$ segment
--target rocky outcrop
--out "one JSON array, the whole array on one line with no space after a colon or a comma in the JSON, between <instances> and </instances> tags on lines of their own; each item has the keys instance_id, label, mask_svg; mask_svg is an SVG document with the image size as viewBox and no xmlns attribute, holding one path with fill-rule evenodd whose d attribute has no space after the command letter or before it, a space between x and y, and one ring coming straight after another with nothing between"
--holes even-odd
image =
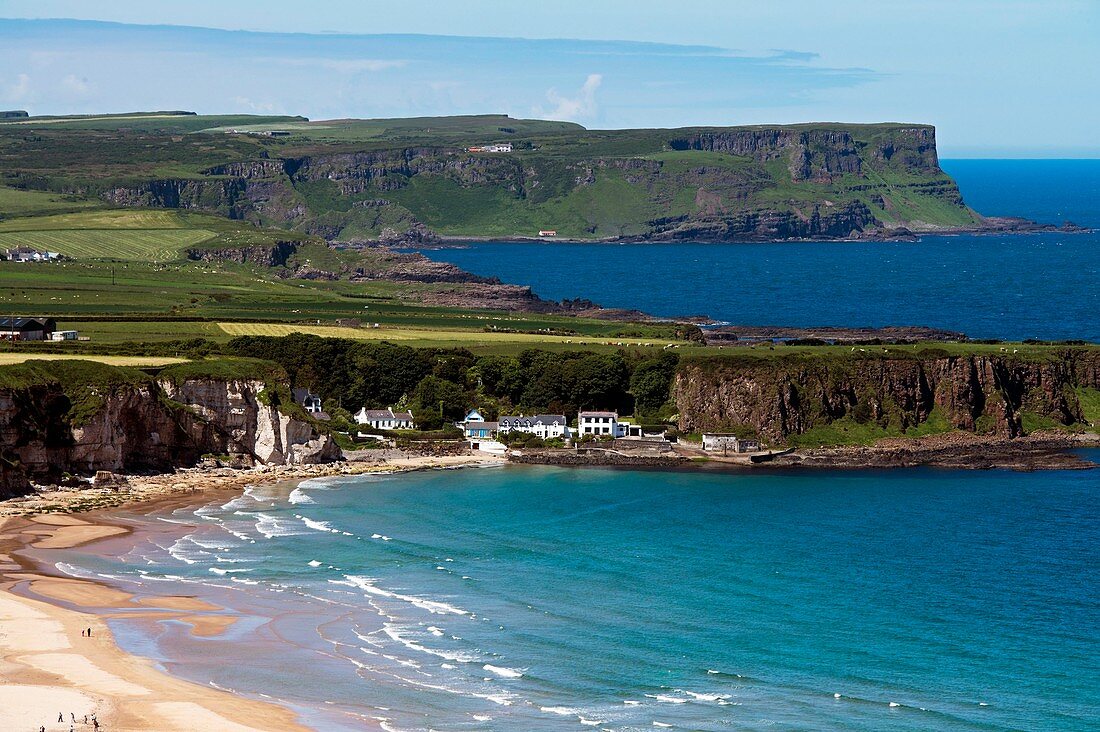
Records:
<instances>
[{"instance_id":1,"label":"rocky outcrop","mask_svg":"<svg viewBox=\"0 0 1100 732\"><path fill-rule=\"evenodd\" d=\"M919 357L880 355L755 358L720 357L682 360L673 387L681 429L692 431L748 428L769 440L782 444L788 436L805 432L843 418L905 430L927 421L934 410L954 429L1015 438L1023 434L1022 417L1027 412L1064 425L1082 425L1085 419L1075 391L1077 387L1100 388L1100 352L1093 349L1068 349L1057 358L1027 359L1007 355L985 356L952 356L931 352Z\"/></svg>"},{"instance_id":2,"label":"rocky outcrop","mask_svg":"<svg viewBox=\"0 0 1100 732\"><path fill-rule=\"evenodd\" d=\"M298 242L292 241L280 241L270 245L230 246L215 248L211 247L207 248L197 247L187 250L186 254L189 259L199 261L210 261L233 262L239 264L251 264L269 267L278 267L285 266L289 258L297 251Z\"/></svg>"},{"instance_id":3,"label":"rocky outcrop","mask_svg":"<svg viewBox=\"0 0 1100 732\"><path fill-rule=\"evenodd\" d=\"M334 461L340 457L338 446L306 420L284 413L261 397L266 387L263 381L196 379L177 382L131 377L115 383L99 378L77 383L66 377L50 378L48 374L37 383L0 390L0 498L27 493L31 482L59 482L65 474L92 476L99 470L116 473L161 472L196 464L203 454L238 454L260 464L284 465Z\"/></svg>"},{"instance_id":4,"label":"rocky outcrop","mask_svg":"<svg viewBox=\"0 0 1100 732\"><path fill-rule=\"evenodd\" d=\"M881 230L881 223L866 205L857 201L843 207L815 205L807 212L801 213L770 209L707 217L686 217L650 221L651 231L643 236L623 238L653 241L708 241L755 240L770 241L792 239L833 239L858 238L870 229Z\"/></svg>"},{"instance_id":5,"label":"rocky outcrop","mask_svg":"<svg viewBox=\"0 0 1100 732\"><path fill-rule=\"evenodd\" d=\"M282 413L266 391L271 387L262 381L242 380L218 381L203 378L180 381L163 380L159 383L167 398L184 405L205 424L213 427L221 438L222 449L206 452L241 453L252 455L259 463L273 465L307 464L332 461L340 457L339 449L329 437L320 434L310 422Z\"/></svg>"}]
</instances>

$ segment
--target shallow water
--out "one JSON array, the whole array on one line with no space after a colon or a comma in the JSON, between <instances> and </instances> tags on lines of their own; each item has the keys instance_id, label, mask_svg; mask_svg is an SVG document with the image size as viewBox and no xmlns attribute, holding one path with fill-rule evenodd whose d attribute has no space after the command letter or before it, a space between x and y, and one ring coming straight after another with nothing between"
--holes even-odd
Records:
<instances>
[{"instance_id":1,"label":"shallow water","mask_svg":"<svg viewBox=\"0 0 1100 732\"><path fill-rule=\"evenodd\" d=\"M963 472L919 469L883 472L677 473L509 466L386 477L314 480L293 491L286 487L255 489L229 502L152 517L133 516L140 539L104 543L116 556L60 552L64 569L152 592L187 592L212 600L245 615L224 640L192 639L180 623L112 620L119 642L186 677L253 694L263 691L303 711L318 729L359 729L366 718L383 719L389 729L445 730L676 729L1086 730L1100 717L1100 513L1098 472Z\"/></svg>"},{"instance_id":2,"label":"shallow water","mask_svg":"<svg viewBox=\"0 0 1100 732\"><path fill-rule=\"evenodd\" d=\"M1051 234L1004 236L925 236L918 242L846 242L626 244L510 243L471 243L467 248L424 251L432 259L450 262L475 273L533 287L535 292L549 299L584 297L608 307L637 309L659 316L705 315L739 325L854 326L921 325L962 332L974 338L1100 340L1100 234ZM1040 161L944 161L943 168L957 179L966 202L987 215L1015 215L1057 225L1068 219L1082 226L1100 227L1100 160Z\"/></svg>"}]
</instances>

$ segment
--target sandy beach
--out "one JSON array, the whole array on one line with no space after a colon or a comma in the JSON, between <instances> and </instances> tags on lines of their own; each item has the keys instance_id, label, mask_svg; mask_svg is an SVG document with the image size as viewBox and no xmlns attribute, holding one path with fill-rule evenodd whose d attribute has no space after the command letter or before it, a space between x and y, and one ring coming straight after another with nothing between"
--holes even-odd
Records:
<instances>
[{"instance_id":1,"label":"sandy beach","mask_svg":"<svg viewBox=\"0 0 1100 732\"><path fill-rule=\"evenodd\" d=\"M144 502L149 505L197 503L256 484L297 480L320 476L403 472L501 463L502 459L484 456L410 457L381 464L343 464L241 471L185 471L159 476L128 477L117 486L44 493L0 505L0 728L15 732L41 730L93 730L93 718L106 730L214 730L232 732L310 729L299 724L293 711L273 701L254 700L173 677L158 668L154 662L125 653L116 646L106 620L117 614L185 622L195 636L218 637L236 620L217 606L190 596L137 596L84 579L59 576L48 566L38 566L25 552L71 548L127 533L127 527L111 524L107 508Z\"/></svg>"}]
</instances>

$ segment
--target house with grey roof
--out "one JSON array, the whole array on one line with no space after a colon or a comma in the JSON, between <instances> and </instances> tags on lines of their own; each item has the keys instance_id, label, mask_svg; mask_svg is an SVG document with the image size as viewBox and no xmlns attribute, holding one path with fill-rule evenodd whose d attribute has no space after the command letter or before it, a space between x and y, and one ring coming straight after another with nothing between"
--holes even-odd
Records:
<instances>
[{"instance_id":1,"label":"house with grey roof","mask_svg":"<svg viewBox=\"0 0 1100 732\"><path fill-rule=\"evenodd\" d=\"M391 408L380 410L369 410L363 407L354 416L355 421L361 425L368 426L374 429L389 430L409 430L414 429L414 422L412 414L408 411L396 412Z\"/></svg>"},{"instance_id":2,"label":"house with grey roof","mask_svg":"<svg viewBox=\"0 0 1100 732\"><path fill-rule=\"evenodd\" d=\"M540 415L526 416L522 414L518 416L501 416L498 420L498 432L502 434L513 432L523 432L533 434L542 439L567 438L571 435L568 421L564 415Z\"/></svg>"}]
</instances>

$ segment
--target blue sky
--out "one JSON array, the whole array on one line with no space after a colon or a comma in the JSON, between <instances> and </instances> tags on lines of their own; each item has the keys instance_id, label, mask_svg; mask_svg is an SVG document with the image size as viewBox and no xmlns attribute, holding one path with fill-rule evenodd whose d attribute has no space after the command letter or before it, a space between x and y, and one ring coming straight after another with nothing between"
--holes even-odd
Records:
<instances>
[{"instance_id":1,"label":"blue sky","mask_svg":"<svg viewBox=\"0 0 1100 732\"><path fill-rule=\"evenodd\" d=\"M315 119L504 112L517 116L570 119L594 128L817 121L915 121L936 124L944 156L1100 157L1100 3L1089 0L770 0L766 2L565 0L542 4L480 0L461 2L323 2L192 0L186 3L60 0L0 0L0 108L24 108L40 114L182 108L201 112L299 113Z\"/></svg>"}]
</instances>

